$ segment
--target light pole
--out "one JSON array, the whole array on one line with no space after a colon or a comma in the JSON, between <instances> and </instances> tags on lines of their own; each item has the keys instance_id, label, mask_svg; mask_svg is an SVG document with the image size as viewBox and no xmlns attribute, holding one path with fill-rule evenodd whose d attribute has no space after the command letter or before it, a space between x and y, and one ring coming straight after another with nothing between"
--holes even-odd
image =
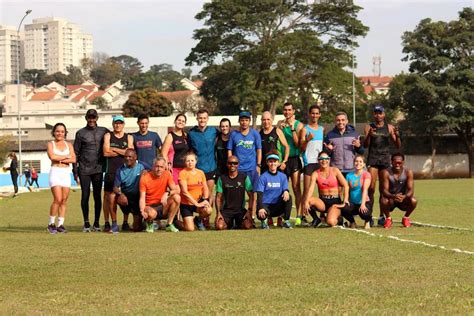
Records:
<instances>
[{"instance_id":1,"label":"light pole","mask_svg":"<svg viewBox=\"0 0 474 316\"><path fill-rule=\"evenodd\" d=\"M17 33L17 41L18 45L17 56L17 98L18 114L17 118L18 122L18 146L19 162L19 166L20 178L22 174L22 153L21 130L21 96L20 73L20 51L21 47L20 40L20 29L23 22L27 15L28 15L33 11L29 8L25 13L18 26Z\"/></svg>"}]
</instances>

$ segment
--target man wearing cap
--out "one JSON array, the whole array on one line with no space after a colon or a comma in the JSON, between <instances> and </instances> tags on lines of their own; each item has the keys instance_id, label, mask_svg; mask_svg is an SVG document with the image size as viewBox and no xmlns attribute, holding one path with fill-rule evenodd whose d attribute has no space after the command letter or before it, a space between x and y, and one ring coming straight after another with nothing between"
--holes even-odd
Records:
<instances>
[{"instance_id":1,"label":"man wearing cap","mask_svg":"<svg viewBox=\"0 0 474 316\"><path fill-rule=\"evenodd\" d=\"M74 143L74 149L77 159L77 163L73 167L73 172L75 180L81 185L81 206L84 223L83 232L90 232L91 228L89 220L89 205L90 189L91 183L93 188L94 208L95 213L94 224L92 228L95 231L100 231L99 221L102 206L101 195L103 176L102 176L104 160L103 153L103 137L109 131L106 128L97 126L98 114L95 109L89 109L86 113L85 118L88 124L76 133Z\"/></svg>"},{"instance_id":2,"label":"man wearing cap","mask_svg":"<svg viewBox=\"0 0 474 316\"><path fill-rule=\"evenodd\" d=\"M391 141L398 150L402 146L398 129L392 125L385 122L385 116L384 107L381 105L375 105L373 111L374 122L371 123L365 126L365 140L364 145L368 150L368 154L367 163L369 167L368 171L371 173L371 184L369 188L369 199L373 201L377 177L381 177L383 171L391 166L390 143ZM378 222L378 226L383 226L385 222L385 218L381 211Z\"/></svg>"},{"instance_id":3,"label":"man wearing cap","mask_svg":"<svg viewBox=\"0 0 474 316\"><path fill-rule=\"evenodd\" d=\"M104 232L110 232L111 228L113 232L118 232L117 219L117 205L114 190L114 183L116 171L120 168L123 163L126 149L131 148L133 149L133 136L124 132L125 118L121 115L114 115L112 121L113 131L109 132L104 135L103 153L106 158L106 164L104 180L104 217L105 221ZM124 219L122 227L123 231L129 231L128 218L128 214L124 214ZM109 213L112 218L112 227L110 226L109 219Z\"/></svg>"},{"instance_id":4,"label":"man wearing cap","mask_svg":"<svg viewBox=\"0 0 474 316\"><path fill-rule=\"evenodd\" d=\"M148 130L149 124L149 119L148 115L144 114L140 114L137 119L137 123L139 127L139 131L132 134L134 142L133 143L135 149L138 157L138 160L144 165L147 170L150 170L153 164L154 159L156 159L158 151L160 150L162 145L162 141L159 135L155 132Z\"/></svg>"},{"instance_id":5,"label":"man wearing cap","mask_svg":"<svg viewBox=\"0 0 474 316\"><path fill-rule=\"evenodd\" d=\"M261 229L269 229L268 218L282 216L285 221L281 224L283 228L292 228L290 221L290 217L292 206L292 200L289 193L287 176L278 170L280 164L278 152L274 151L265 156L268 167L268 171L264 172L259 178L254 191L257 192L257 217L261 222Z\"/></svg>"}]
</instances>

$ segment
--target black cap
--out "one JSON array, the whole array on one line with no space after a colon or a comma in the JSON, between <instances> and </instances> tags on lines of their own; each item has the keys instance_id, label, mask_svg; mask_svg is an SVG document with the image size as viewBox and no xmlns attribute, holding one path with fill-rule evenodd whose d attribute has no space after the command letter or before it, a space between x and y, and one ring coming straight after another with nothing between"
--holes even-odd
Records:
<instances>
[{"instance_id":1,"label":"black cap","mask_svg":"<svg viewBox=\"0 0 474 316\"><path fill-rule=\"evenodd\" d=\"M85 117L87 118L89 117L93 117L97 118L98 116L98 114L96 110L94 109L89 109L86 113Z\"/></svg>"},{"instance_id":2,"label":"black cap","mask_svg":"<svg viewBox=\"0 0 474 316\"><path fill-rule=\"evenodd\" d=\"M373 109L373 112L384 112L384 107L381 105L375 105Z\"/></svg>"}]
</instances>

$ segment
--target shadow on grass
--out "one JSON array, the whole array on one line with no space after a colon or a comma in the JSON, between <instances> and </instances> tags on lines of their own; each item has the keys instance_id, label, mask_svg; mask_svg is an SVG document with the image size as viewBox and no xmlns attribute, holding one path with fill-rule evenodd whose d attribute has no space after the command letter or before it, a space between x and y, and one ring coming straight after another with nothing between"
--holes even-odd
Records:
<instances>
[{"instance_id":1,"label":"shadow on grass","mask_svg":"<svg viewBox=\"0 0 474 316\"><path fill-rule=\"evenodd\" d=\"M0 227L0 234L1 232L14 233L32 233L43 232L47 233L47 225L43 225L45 226L16 226ZM77 226L65 226L69 233L70 232L82 232L83 225L79 226L75 225Z\"/></svg>"}]
</instances>

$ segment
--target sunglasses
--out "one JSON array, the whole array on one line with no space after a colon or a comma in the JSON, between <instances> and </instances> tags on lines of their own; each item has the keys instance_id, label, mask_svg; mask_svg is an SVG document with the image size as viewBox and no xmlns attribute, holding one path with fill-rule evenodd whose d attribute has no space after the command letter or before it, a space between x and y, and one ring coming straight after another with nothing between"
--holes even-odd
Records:
<instances>
[{"instance_id":1,"label":"sunglasses","mask_svg":"<svg viewBox=\"0 0 474 316\"><path fill-rule=\"evenodd\" d=\"M240 163L232 161L230 162L226 163L229 165L237 165Z\"/></svg>"},{"instance_id":2,"label":"sunglasses","mask_svg":"<svg viewBox=\"0 0 474 316\"><path fill-rule=\"evenodd\" d=\"M317 159L321 161L322 160L330 160L330 158L328 157L321 157Z\"/></svg>"}]
</instances>

